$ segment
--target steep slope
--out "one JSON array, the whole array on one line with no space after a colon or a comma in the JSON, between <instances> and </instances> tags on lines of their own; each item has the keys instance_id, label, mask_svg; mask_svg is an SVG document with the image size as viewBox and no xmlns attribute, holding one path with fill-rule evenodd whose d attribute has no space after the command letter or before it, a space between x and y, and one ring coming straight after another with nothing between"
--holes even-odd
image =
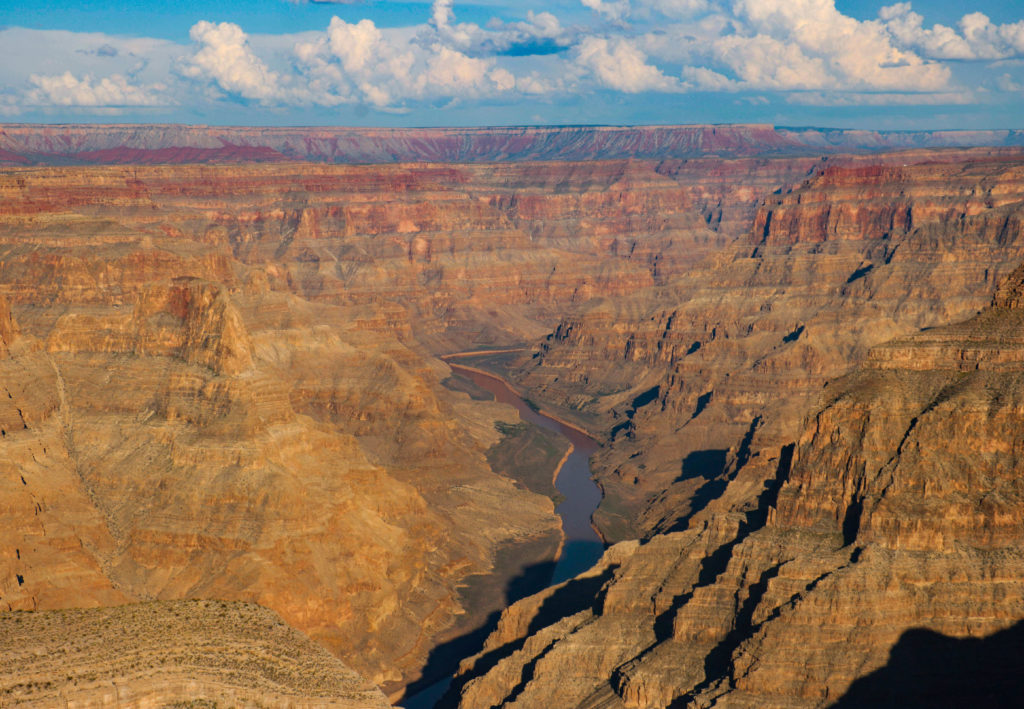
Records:
<instances>
[{"instance_id":1,"label":"steep slope","mask_svg":"<svg viewBox=\"0 0 1024 709\"><path fill-rule=\"evenodd\" d=\"M849 370L873 345L917 329L968 317L986 304L996 282L1020 261L1024 191L1020 158L925 152L842 162L822 169L786 193L770 197L760 208L748 235L665 285L622 298L597 301L565 319L513 375L534 399L561 406L563 414L580 416L604 428L612 442L600 455L595 468L606 495L596 520L610 540L684 527L688 517L722 491L731 472L760 449L776 449L795 437L802 413L814 402L824 382Z\"/></svg>"},{"instance_id":2,"label":"steep slope","mask_svg":"<svg viewBox=\"0 0 1024 709\"><path fill-rule=\"evenodd\" d=\"M274 613L255 605L217 601L180 601L134 604L102 609L0 613L0 698L6 707L51 706L129 707L178 705L183 703L228 704L235 706L327 707L362 709L391 706L381 693L328 652L282 622Z\"/></svg>"},{"instance_id":3,"label":"steep slope","mask_svg":"<svg viewBox=\"0 0 1024 709\"><path fill-rule=\"evenodd\" d=\"M931 329L873 348L864 367L828 385L823 394L824 407L808 419L798 439L750 463L717 500L694 519L688 530L612 546L598 568L562 586L509 607L481 655L466 662L461 706L727 707L817 707L829 705L851 690L850 706L891 702L899 696L915 705L967 706L984 695L1004 699L1019 689L1019 677L994 687L978 686L963 674L978 664L912 663L913 676L879 675L889 660L906 663L908 647L934 659L951 646L947 638L982 638L1011 628L1024 619L1024 559L1020 523L1024 510L1019 430L1024 423L1024 337L1024 266L1011 275L984 313L957 325ZM945 687L950 695L910 697L905 687ZM1019 669L1020 653L991 659L1013 674ZM1008 636L991 642L1005 649Z\"/></svg>"}]
</instances>

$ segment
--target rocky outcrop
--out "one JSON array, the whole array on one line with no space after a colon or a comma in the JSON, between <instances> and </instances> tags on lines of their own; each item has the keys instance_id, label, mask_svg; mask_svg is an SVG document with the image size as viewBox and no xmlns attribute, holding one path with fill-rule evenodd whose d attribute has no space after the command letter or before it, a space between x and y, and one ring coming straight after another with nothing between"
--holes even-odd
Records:
<instances>
[{"instance_id":1,"label":"rocky outcrop","mask_svg":"<svg viewBox=\"0 0 1024 709\"><path fill-rule=\"evenodd\" d=\"M514 375L535 400L561 406L561 412L603 428L611 441L597 459L597 473L607 496L596 518L606 536L614 540L684 527L688 518L722 491L731 473L761 449L774 450L796 437L802 414L814 403L825 381L844 373L865 357L869 347L897 336L969 316L987 303L997 281L1015 267L1021 248L1021 206L1024 202L1019 160L949 152L903 155L895 165L891 159L865 158L824 166L792 189L767 199L757 212L747 236L662 286L621 298L593 302L576 315L566 317Z\"/></svg>"},{"instance_id":2,"label":"rocky outcrop","mask_svg":"<svg viewBox=\"0 0 1024 709\"><path fill-rule=\"evenodd\" d=\"M817 707L831 705L851 690L850 706L909 696L910 687L943 687L954 693L934 698L941 706L963 706L980 696L1011 697L1013 683L987 689L963 674L986 662L914 664L910 676L885 675L884 685L861 676L879 677L889 661L906 662L906 647L933 659L951 648L949 638L977 638L972 646L982 652L986 636L1002 633L992 646L1006 648L1005 636L1024 616L1024 559L1019 521L1024 512L1019 482L1023 464L1018 443L1024 408L1020 363L1024 356L1023 313L1019 307L1023 268L1008 278L991 307L965 323L928 330L873 348L864 367L827 385L820 410L808 418L799 438L773 451L761 450L719 497L693 519L688 530L612 546L597 569L541 596L525 599L507 610L483 654L464 663L462 706L536 706L555 696L559 706L644 707L688 706ZM988 656L999 667L1017 667L1020 655ZM560 608L550 599L575 587L573 605Z\"/></svg>"},{"instance_id":3,"label":"rocky outcrop","mask_svg":"<svg viewBox=\"0 0 1024 709\"><path fill-rule=\"evenodd\" d=\"M5 706L20 707L69 706L146 708L187 704L366 709L391 706L381 693L328 652L280 620L273 612L255 605L217 601L173 601L123 605L112 608L0 613L0 635L8 640L0 649L0 696Z\"/></svg>"}]
</instances>

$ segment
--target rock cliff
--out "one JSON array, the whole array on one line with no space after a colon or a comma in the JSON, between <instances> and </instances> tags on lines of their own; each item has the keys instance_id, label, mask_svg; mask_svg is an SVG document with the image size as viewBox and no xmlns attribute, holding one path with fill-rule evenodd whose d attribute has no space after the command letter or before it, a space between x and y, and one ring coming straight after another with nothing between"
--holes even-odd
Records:
<instances>
[{"instance_id":1,"label":"rock cliff","mask_svg":"<svg viewBox=\"0 0 1024 709\"><path fill-rule=\"evenodd\" d=\"M1019 521L1024 510L1019 430L1024 422L1022 266L1006 280L989 308L961 324L928 329L872 348L863 366L825 387L820 410L808 417L798 437L773 451L760 450L714 502L694 517L688 529L612 546L598 566L564 585L510 606L481 654L464 662L462 706L681 707L685 706L784 707L910 705L966 706L985 696L1003 702L1019 691L1020 652L1006 650L1024 613L1024 559ZM1010 673L991 686L980 685L966 673L989 663ZM972 638L979 656L955 665L954 638ZM934 663L907 663L909 647ZM986 668L977 679L1001 676ZM895 674L900 666L913 668L909 676Z\"/></svg>"},{"instance_id":2,"label":"rock cliff","mask_svg":"<svg viewBox=\"0 0 1024 709\"><path fill-rule=\"evenodd\" d=\"M535 400L556 404L565 415L584 417L611 439L594 466L606 494L596 520L611 541L685 527L687 518L720 493L734 470L763 448L774 449L795 438L802 415L815 401L824 382L842 374L864 358L869 347L902 334L967 317L985 305L999 279L1013 269L1020 256L1024 190L1020 158L962 153L919 152L825 163L809 177L761 204L746 235L665 284L621 298L596 301L564 319L513 375Z\"/></svg>"},{"instance_id":3,"label":"rock cliff","mask_svg":"<svg viewBox=\"0 0 1024 709\"><path fill-rule=\"evenodd\" d=\"M6 609L48 609L179 598L236 599L263 604L393 694L418 677L431 650L475 626L502 601L499 594L470 609L465 600L482 573L511 574L543 558L524 557L499 570L494 565L520 547L546 558L559 542L551 502L490 469L485 453L501 439L494 421L516 421L513 410L466 397L441 385L450 370L432 354L537 337L593 296L616 297L666 281L734 237L735 225L753 218L758 199L806 173L817 160L735 160L714 166L715 180L701 180L710 163L616 161L583 164L330 166L287 165L17 168L0 173L0 446L0 525L8 545L0 554L0 603Z\"/></svg>"}]
</instances>

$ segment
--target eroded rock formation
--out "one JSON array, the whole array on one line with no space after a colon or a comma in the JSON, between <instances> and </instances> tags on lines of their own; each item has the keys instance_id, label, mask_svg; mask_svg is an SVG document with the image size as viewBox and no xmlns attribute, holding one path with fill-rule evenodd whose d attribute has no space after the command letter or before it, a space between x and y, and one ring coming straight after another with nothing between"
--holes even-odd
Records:
<instances>
[{"instance_id":1,"label":"eroded rock formation","mask_svg":"<svg viewBox=\"0 0 1024 709\"><path fill-rule=\"evenodd\" d=\"M827 385L822 408L808 419L798 439L742 467L723 495L693 519L687 530L611 546L598 568L508 609L481 654L464 662L462 706L728 707L821 707L841 699L857 678L883 669L893 648L909 643L927 658L951 647L945 638L981 638L1013 628L1024 616L1024 558L1019 520L1024 513L1020 432L1024 419L1022 267L1010 276L988 309L961 324L930 329L872 348L864 367ZM900 687L942 687L953 694L927 695L943 706L967 706L983 696L1011 697L1012 679L993 687L979 686L963 673L986 662L978 658L959 666L939 661L915 665L911 676L887 675L882 685L858 684L851 707L911 696ZM990 660L1012 674L1018 667L1020 652Z\"/></svg>"},{"instance_id":2,"label":"eroded rock formation","mask_svg":"<svg viewBox=\"0 0 1024 709\"><path fill-rule=\"evenodd\" d=\"M773 155L816 155L841 152L972 146L1018 146L1024 144L1024 132L1013 130L886 132L881 131L777 128L770 125L592 126L449 128L230 127L177 125L73 125L0 124L0 165L241 163L296 161L378 164L419 161L447 162L568 161L620 159L686 159L705 156L734 157Z\"/></svg>"},{"instance_id":3,"label":"eroded rock formation","mask_svg":"<svg viewBox=\"0 0 1024 709\"><path fill-rule=\"evenodd\" d=\"M551 502L490 471L485 452L500 439L494 421L516 421L513 411L445 389L448 367L430 354L482 345L518 343L546 332L565 312L596 296L618 296L664 281L732 238L729 230L753 214L758 198L809 170L816 160L757 160L719 165L714 182L699 181L708 164L613 162L586 164L355 167L284 165L14 169L0 176L0 424L4 449L0 520L7 546L0 554L0 604L17 610L109 605L135 600L193 597L263 603L392 694L418 675L430 651L497 608L465 608L464 585L492 568L499 552L526 541L533 554L551 555L559 540Z\"/></svg>"},{"instance_id":4,"label":"eroded rock formation","mask_svg":"<svg viewBox=\"0 0 1024 709\"><path fill-rule=\"evenodd\" d=\"M802 415L814 404L824 382L851 369L871 346L918 329L967 317L985 305L998 281L1019 262L1024 194L1020 159L977 157L968 153L921 153L850 161L825 168L759 207L749 234L660 287L588 304L580 313L566 318L514 376L537 400L551 402L609 432L611 440L595 466L606 496L596 520L611 540L683 527L688 517L722 491L731 472L762 449L775 450L796 437Z\"/></svg>"}]
</instances>

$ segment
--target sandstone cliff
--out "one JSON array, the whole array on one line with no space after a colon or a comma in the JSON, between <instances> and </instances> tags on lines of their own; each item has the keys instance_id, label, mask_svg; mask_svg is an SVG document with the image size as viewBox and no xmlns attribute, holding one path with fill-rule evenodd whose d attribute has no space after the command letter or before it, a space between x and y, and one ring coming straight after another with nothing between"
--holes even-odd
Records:
<instances>
[{"instance_id":1,"label":"sandstone cliff","mask_svg":"<svg viewBox=\"0 0 1024 709\"><path fill-rule=\"evenodd\" d=\"M1024 423L1022 269L1011 275L988 309L958 325L930 329L872 348L864 367L827 385L822 408L808 418L798 438L772 451L761 450L718 499L692 520L689 529L612 546L595 570L507 609L481 655L464 662L462 706L727 707L821 707L834 703L853 687L850 706L932 702L942 706L968 706L983 696L1006 702L1018 688L1020 652L986 657L1009 674L990 688L963 674L984 660L957 665L939 659L951 646L947 638L982 638L1012 628L1024 617L1024 559L1019 521L1024 510L1019 430ZM912 676L887 675L887 684L853 683L905 655L907 642L934 664L912 663ZM909 696L913 688L941 687L948 694ZM1004 631L995 647L1008 648Z\"/></svg>"},{"instance_id":2,"label":"sandstone cliff","mask_svg":"<svg viewBox=\"0 0 1024 709\"><path fill-rule=\"evenodd\" d=\"M564 315L595 296L619 296L667 281L735 236L737 225L752 219L759 199L809 171L817 160L619 162L473 166L427 165L372 166L278 165L13 169L0 174L0 441L0 527L9 543L0 553L0 604L10 609L106 606L144 599L204 598L250 600L267 606L393 695L418 676L431 650L471 628L503 601L499 593L470 609L473 584L519 547L544 557L558 544L558 525L550 501L491 471L485 452L500 440L494 421L516 421L511 409L467 398L442 386L449 369L431 354L492 344L513 344L542 335Z\"/></svg>"}]
</instances>

